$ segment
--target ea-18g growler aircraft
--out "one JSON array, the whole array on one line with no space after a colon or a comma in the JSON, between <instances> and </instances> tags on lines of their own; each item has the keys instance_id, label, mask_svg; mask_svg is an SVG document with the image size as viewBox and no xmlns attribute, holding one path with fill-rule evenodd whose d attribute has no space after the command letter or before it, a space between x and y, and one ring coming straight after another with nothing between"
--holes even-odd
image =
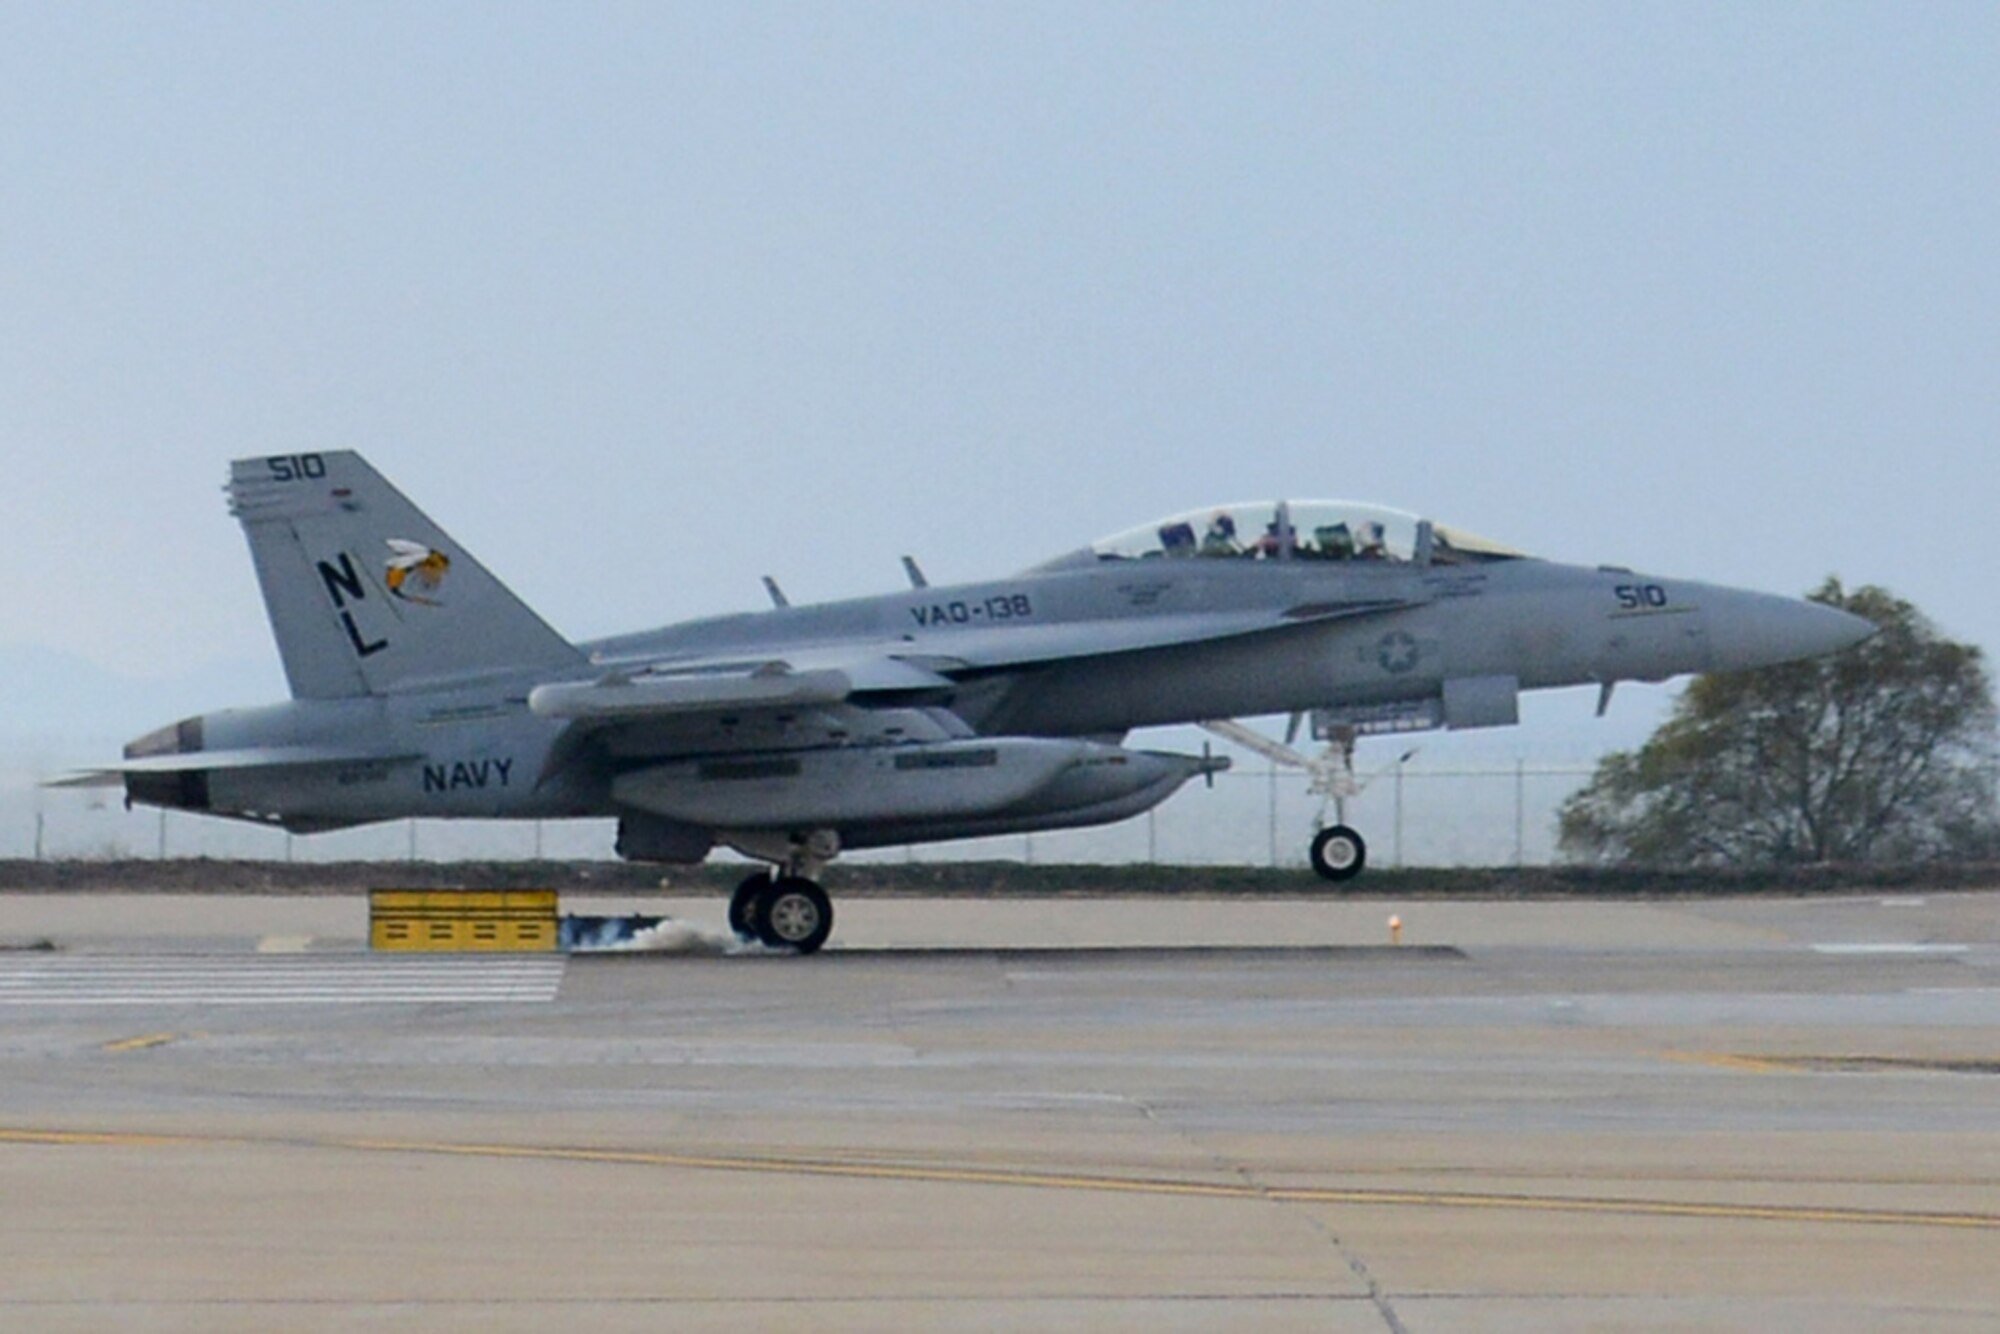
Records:
<instances>
[{"instance_id":1,"label":"ea-18g growler aircraft","mask_svg":"<svg viewBox=\"0 0 2000 1334\"><path fill-rule=\"evenodd\" d=\"M816 878L840 850L1104 824L1144 812L1227 761L1124 746L1132 728L1198 722L1310 772L1323 799L1351 795L1354 739L1373 732L1515 724L1520 690L1598 683L1601 709L1616 681L1765 665L1835 650L1867 636L1867 622L1810 602L1628 571L1550 563L1407 513L1338 501L1214 505L1144 525L991 582L931 588L907 557L908 590L822 605L790 606L767 578L774 607L582 644L566 641L354 452L239 459L232 467L229 502L246 533L293 699L190 718L137 740L96 779L123 782L129 801L262 822L305 834L392 819L616 817L618 854L629 859L692 864L723 844L771 866L736 890L729 917L740 934L809 954L827 941L834 913ZM1322 812L1310 859L1321 876L1343 881L1365 865L1362 835ZM1286 713L1293 721L1284 744L1230 720ZM1327 750L1312 758L1292 748L1303 716Z\"/></svg>"}]
</instances>

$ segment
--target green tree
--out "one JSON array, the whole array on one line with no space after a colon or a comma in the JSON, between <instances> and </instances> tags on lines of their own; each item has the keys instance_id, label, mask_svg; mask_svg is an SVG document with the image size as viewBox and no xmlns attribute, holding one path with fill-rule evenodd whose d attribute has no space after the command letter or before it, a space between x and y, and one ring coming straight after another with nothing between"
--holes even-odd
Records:
<instances>
[{"instance_id":1,"label":"green tree","mask_svg":"<svg viewBox=\"0 0 2000 1334\"><path fill-rule=\"evenodd\" d=\"M1559 843L1566 854L1588 860L1645 865L1747 866L1834 862L1899 862L1992 855L1997 845L1993 774L1996 708L1980 649L1945 639L1914 606L1873 585L1849 592L1831 578L1811 598L1871 620L1880 630L1872 639L1838 654L1759 670L1698 677L1680 697L1669 720L1636 752L1617 752L1602 759L1590 783L1563 804Z\"/></svg>"}]
</instances>

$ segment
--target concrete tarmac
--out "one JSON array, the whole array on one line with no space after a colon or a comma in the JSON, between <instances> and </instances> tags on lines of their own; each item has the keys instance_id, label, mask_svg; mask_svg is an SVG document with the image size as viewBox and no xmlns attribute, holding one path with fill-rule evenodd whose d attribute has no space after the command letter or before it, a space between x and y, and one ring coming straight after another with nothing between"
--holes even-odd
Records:
<instances>
[{"instance_id":1,"label":"concrete tarmac","mask_svg":"<svg viewBox=\"0 0 2000 1334\"><path fill-rule=\"evenodd\" d=\"M2000 1329L2000 896L1897 894L1838 899L1737 899L1645 904L1151 901L858 901L843 903L834 947L809 961L729 950L719 900L664 905L684 921L654 954L551 961L380 959L362 953L365 907L356 899L0 896L0 1328L33 1330L498 1329L1303 1329L1345 1331ZM572 911L663 911L659 901L569 903ZM1404 948L1386 946L1389 915L1402 917Z\"/></svg>"}]
</instances>

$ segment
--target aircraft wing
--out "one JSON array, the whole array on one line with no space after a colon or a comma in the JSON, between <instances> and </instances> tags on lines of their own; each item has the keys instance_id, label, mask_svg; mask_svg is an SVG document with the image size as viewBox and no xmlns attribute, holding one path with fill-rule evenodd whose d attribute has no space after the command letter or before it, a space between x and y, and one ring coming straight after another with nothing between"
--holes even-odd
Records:
<instances>
[{"instance_id":1,"label":"aircraft wing","mask_svg":"<svg viewBox=\"0 0 2000 1334\"><path fill-rule=\"evenodd\" d=\"M688 657L663 660L640 643L592 656L607 671L606 682L623 673L641 679L691 678L711 674L741 678L762 672L803 674L828 668L846 675L854 693L947 687L953 674L1176 646L1288 629L1302 624L1374 616L1422 604L1416 599L1376 599L1361 601L1303 603L1279 610L1204 611L957 628L915 644L906 638L788 647L766 659ZM691 699L697 692L690 686L684 691ZM777 690L768 683L759 690Z\"/></svg>"},{"instance_id":2,"label":"aircraft wing","mask_svg":"<svg viewBox=\"0 0 2000 1334\"><path fill-rule=\"evenodd\" d=\"M74 788L118 785L129 775L222 771L258 768L326 766L388 763L421 759L421 752L310 745L304 746L272 746L162 754L97 766L45 782L47 788Z\"/></svg>"},{"instance_id":3,"label":"aircraft wing","mask_svg":"<svg viewBox=\"0 0 2000 1334\"><path fill-rule=\"evenodd\" d=\"M780 711L845 703L859 696L947 692L963 674L1167 647L1281 630L1307 623L1376 615L1414 605L1401 599L1300 605L1288 609L1187 613L966 629L930 638L920 645L902 640L791 646L765 657L652 659L641 650L600 662L604 674L590 680L545 683L528 692L529 710L539 717L570 722L580 733L630 724L694 719L706 715Z\"/></svg>"},{"instance_id":4,"label":"aircraft wing","mask_svg":"<svg viewBox=\"0 0 2000 1334\"><path fill-rule=\"evenodd\" d=\"M1280 631L1306 624L1373 616L1422 604L1407 599L1302 604L1282 610L1206 611L969 629L930 641L940 650L947 651L959 670L992 670L1180 646Z\"/></svg>"}]
</instances>

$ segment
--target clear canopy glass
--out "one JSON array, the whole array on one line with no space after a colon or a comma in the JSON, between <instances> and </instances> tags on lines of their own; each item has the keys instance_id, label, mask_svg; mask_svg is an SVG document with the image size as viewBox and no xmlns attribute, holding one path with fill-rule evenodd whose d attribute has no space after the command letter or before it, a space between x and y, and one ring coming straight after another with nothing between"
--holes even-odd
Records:
<instances>
[{"instance_id":1,"label":"clear canopy glass","mask_svg":"<svg viewBox=\"0 0 2000 1334\"><path fill-rule=\"evenodd\" d=\"M1461 530L1423 521L1408 512L1370 504L1332 500L1249 502L1212 506L1164 518L1092 543L1088 551L1098 560L1192 559L1217 558L1385 562L1425 560L1439 564L1458 564L1520 558L1526 554Z\"/></svg>"}]
</instances>

